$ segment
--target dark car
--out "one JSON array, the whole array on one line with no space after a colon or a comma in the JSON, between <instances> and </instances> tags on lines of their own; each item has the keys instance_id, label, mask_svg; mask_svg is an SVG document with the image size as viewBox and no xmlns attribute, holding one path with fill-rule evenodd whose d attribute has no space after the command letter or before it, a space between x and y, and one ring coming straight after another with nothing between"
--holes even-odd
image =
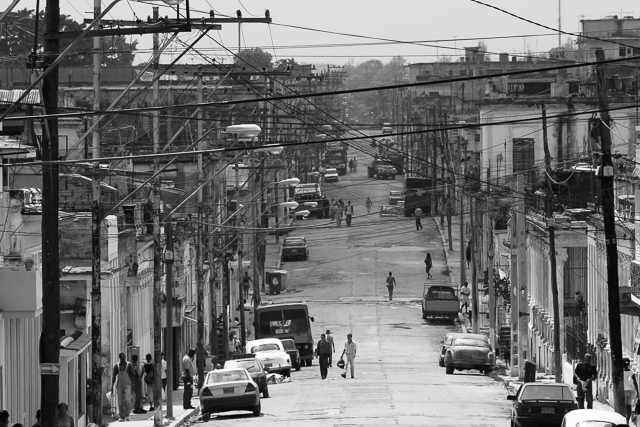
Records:
<instances>
[{"instance_id":1,"label":"dark car","mask_svg":"<svg viewBox=\"0 0 640 427\"><path fill-rule=\"evenodd\" d=\"M259 390L263 398L269 398L269 391L267 381L266 372L260 360L253 358L244 358L240 359L227 360L224 365L224 368L240 369L242 368L246 369L255 383L259 386Z\"/></svg>"},{"instance_id":2,"label":"dark car","mask_svg":"<svg viewBox=\"0 0 640 427\"><path fill-rule=\"evenodd\" d=\"M301 368L301 361L299 351L296 347L293 339L280 339L283 345L285 350L291 359L291 363L292 367L298 372Z\"/></svg>"},{"instance_id":3,"label":"dark car","mask_svg":"<svg viewBox=\"0 0 640 427\"><path fill-rule=\"evenodd\" d=\"M495 367L495 355L492 348L486 337L479 337L475 334L464 334L466 335L456 337L446 351L444 358L444 364L448 375L453 374L454 370L462 371L475 369L485 374L489 374Z\"/></svg>"},{"instance_id":4,"label":"dark car","mask_svg":"<svg viewBox=\"0 0 640 427\"><path fill-rule=\"evenodd\" d=\"M444 359L446 352L453 342L453 340L458 336L462 336L466 334L460 333L451 332L446 334L443 338L440 343L439 361L438 363L440 367L444 367Z\"/></svg>"},{"instance_id":5,"label":"dark car","mask_svg":"<svg viewBox=\"0 0 640 427\"><path fill-rule=\"evenodd\" d=\"M297 258L301 258L306 261L309 257L309 252L307 243L305 237L288 237L283 241L282 252L282 262L288 259Z\"/></svg>"},{"instance_id":6,"label":"dark car","mask_svg":"<svg viewBox=\"0 0 640 427\"><path fill-rule=\"evenodd\" d=\"M511 413L511 425L514 427L521 427L538 426L561 427L564 415L578 408L578 405L569 386L565 384L533 382L523 384L518 391L516 395L509 395L506 399L514 401Z\"/></svg>"}]
</instances>

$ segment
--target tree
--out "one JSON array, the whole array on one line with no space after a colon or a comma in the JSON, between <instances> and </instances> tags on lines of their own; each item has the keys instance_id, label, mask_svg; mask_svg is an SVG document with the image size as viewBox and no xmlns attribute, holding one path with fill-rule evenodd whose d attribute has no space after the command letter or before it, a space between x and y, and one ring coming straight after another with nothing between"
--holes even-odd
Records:
<instances>
[{"instance_id":1,"label":"tree","mask_svg":"<svg viewBox=\"0 0 640 427\"><path fill-rule=\"evenodd\" d=\"M237 67L244 68L250 71L261 70L272 70L272 55L259 48L254 48L252 49L241 50L237 55L233 64Z\"/></svg>"},{"instance_id":2,"label":"tree","mask_svg":"<svg viewBox=\"0 0 640 427\"><path fill-rule=\"evenodd\" d=\"M295 61L296 60L292 58L290 59L281 59L277 61L274 65L274 69L278 71L286 71L288 66L291 72L292 71L296 69L296 68L301 66Z\"/></svg>"},{"instance_id":3,"label":"tree","mask_svg":"<svg viewBox=\"0 0 640 427\"><path fill-rule=\"evenodd\" d=\"M484 54L483 61L490 61L490 55L488 51L488 47L487 43L483 40L480 40L478 43L479 53Z\"/></svg>"},{"instance_id":4,"label":"tree","mask_svg":"<svg viewBox=\"0 0 640 427\"><path fill-rule=\"evenodd\" d=\"M33 50L34 45L35 25L35 10L25 9L10 13L5 20L7 40L8 54L13 66L25 64L28 56ZM103 66L132 66L134 55L138 42L127 43L125 36L112 36L103 38L104 59ZM92 38L84 38L73 47L69 54L64 57L61 62L61 66L83 66L92 64L92 57L93 43ZM60 31L81 31L87 25L78 23L66 15L60 14ZM40 11L36 50L42 52L44 37L44 11ZM72 41L72 39L61 39L60 44L60 52L64 51Z\"/></svg>"}]
</instances>

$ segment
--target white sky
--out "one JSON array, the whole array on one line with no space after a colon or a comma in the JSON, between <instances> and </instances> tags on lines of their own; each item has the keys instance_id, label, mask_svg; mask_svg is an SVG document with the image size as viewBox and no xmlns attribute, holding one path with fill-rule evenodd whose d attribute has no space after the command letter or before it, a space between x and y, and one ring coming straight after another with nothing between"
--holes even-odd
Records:
<instances>
[{"instance_id":1,"label":"white sky","mask_svg":"<svg viewBox=\"0 0 640 427\"><path fill-rule=\"evenodd\" d=\"M477 45L477 40L485 39L490 52L522 53L527 51L544 52L557 45L559 36L545 29L468 0L411 0L393 1L371 0L325 0L318 2L298 0L190 0L192 17L207 15L214 5L217 16L235 16L235 11L240 9L244 17L263 17L265 9L269 8L274 24L245 24L242 28L242 48L260 47L278 58L295 58L298 62L342 64L352 61L357 64L374 58L386 63L394 56L404 56L409 63L433 61L437 55L457 56L455 48ZM614 0L605 2L593 0L562 0L562 29L568 32L580 32L580 19L594 19L612 15L640 17L640 5L637 0ZM485 0L485 2L531 20L554 28L558 27L558 0ZM206 37L195 47L205 54L230 62L229 56L215 41L236 52L238 48L238 28L236 24L226 24L221 31L210 33L211 38ZM151 4L123 0L110 15L112 19L133 19L135 13L141 20L152 14ZM93 0L60 0L61 13L67 14L79 21L92 16ZM152 41L152 35L136 36L142 53L136 58L136 63L147 60ZM390 43L365 46L351 44L380 43L369 37L408 42L423 42L437 47ZM285 27L277 24L294 26L361 36L356 37ZM35 0L21 0L16 9L35 8ZM181 63L203 63L199 57L187 55ZM180 34L181 40L187 42L197 36L195 29L191 34ZM173 14L159 1L161 16ZM176 44L174 51L179 52L182 48ZM168 56L163 58L163 63L169 60ZM41 0L42 7L47 0ZM562 36L564 43L568 36Z\"/></svg>"}]
</instances>

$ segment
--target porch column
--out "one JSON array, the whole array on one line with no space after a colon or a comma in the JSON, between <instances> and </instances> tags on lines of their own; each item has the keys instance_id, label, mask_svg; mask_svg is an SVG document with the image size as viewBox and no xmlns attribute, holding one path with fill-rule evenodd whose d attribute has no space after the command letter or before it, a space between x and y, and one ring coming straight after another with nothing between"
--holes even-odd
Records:
<instances>
[{"instance_id":1,"label":"porch column","mask_svg":"<svg viewBox=\"0 0 640 427\"><path fill-rule=\"evenodd\" d=\"M564 310L564 289L565 285L564 276L564 267L568 257L568 252L569 248L563 247L556 247L556 257L557 275L558 289L559 311L559 317L560 325L554 325L554 332L557 331L560 335L560 349L556 349L556 351L561 351L564 356L565 352L565 333Z\"/></svg>"}]
</instances>

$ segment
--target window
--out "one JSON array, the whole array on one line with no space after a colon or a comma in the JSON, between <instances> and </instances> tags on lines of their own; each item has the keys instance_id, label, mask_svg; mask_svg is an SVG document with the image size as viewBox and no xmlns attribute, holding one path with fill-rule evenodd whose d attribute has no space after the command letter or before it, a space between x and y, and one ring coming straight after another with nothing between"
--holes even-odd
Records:
<instances>
[{"instance_id":1,"label":"window","mask_svg":"<svg viewBox=\"0 0 640 427\"><path fill-rule=\"evenodd\" d=\"M534 156L534 144L535 142L533 138L513 138L513 172L525 172L525 176L527 177L527 184L532 185L535 181Z\"/></svg>"},{"instance_id":2,"label":"window","mask_svg":"<svg viewBox=\"0 0 640 427\"><path fill-rule=\"evenodd\" d=\"M523 391L521 397L522 400L573 400L573 396L571 390L567 387L550 386L527 386Z\"/></svg>"},{"instance_id":3,"label":"window","mask_svg":"<svg viewBox=\"0 0 640 427\"><path fill-rule=\"evenodd\" d=\"M448 73L449 76L453 76L454 72L453 70L449 70Z\"/></svg>"},{"instance_id":4,"label":"window","mask_svg":"<svg viewBox=\"0 0 640 427\"><path fill-rule=\"evenodd\" d=\"M625 57L626 55L626 47L620 47L619 50L619 57Z\"/></svg>"},{"instance_id":5,"label":"window","mask_svg":"<svg viewBox=\"0 0 640 427\"><path fill-rule=\"evenodd\" d=\"M466 70L460 70L460 76L466 76L468 75L468 71Z\"/></svg>"}]
</instances>

